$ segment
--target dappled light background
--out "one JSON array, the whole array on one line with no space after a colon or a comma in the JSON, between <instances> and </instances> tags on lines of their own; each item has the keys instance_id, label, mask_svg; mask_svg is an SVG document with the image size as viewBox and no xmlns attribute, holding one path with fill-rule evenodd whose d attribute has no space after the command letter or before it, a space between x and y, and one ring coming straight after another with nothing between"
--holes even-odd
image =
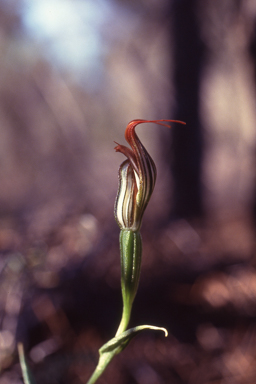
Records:
<instances>
[{"instance_id":1,"label":"dappled light background","mask_svg":"<svg viewBox=\"0 0 256 384\"><path fill-rule=\"evenodd\" d=\"M254 0L136 0L0 0L0 283L0 384L22 384L16 342L23 342L27 359L37 383L86 383L97 362L99 348L115 334L121 314L120 275L118 242L119 230L114 218L113 209L118 184L117 172L123 156L114 152L115 141L125 145L124 131L128 122L134 119L177 119L187 121L187 126L173 125L172 130L151 124L138 127L138 134L155 161L158 172L157 186L144 216L142 231L144 246L141 280L133 311L131 326L148 323L169 328L169 337L147 332L134 339L124 352L115 358L98 383L148 384L183 383L254 384L256 379L256 282L255 259L256 185L255 171L256 123L256 5Z\"/></svg>"}]
</instances>

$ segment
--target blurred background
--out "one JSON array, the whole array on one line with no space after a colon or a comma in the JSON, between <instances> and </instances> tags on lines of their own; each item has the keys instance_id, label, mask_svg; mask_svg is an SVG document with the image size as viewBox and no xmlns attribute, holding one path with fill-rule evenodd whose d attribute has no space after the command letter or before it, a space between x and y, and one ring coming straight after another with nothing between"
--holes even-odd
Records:
<instances>
[{"instance_id":1,"label":"blurred background","mask_svg":"<svg viewBox=\"0 0 256 384\"><path fill-rule=\"evenodd\" d=\"M150 324L166 327L169 331L169 338L148 331L134 339L126 350L116 357L99 382L115 384L256 384L256 282L255 259L256 191L256 0L0 0L0 339L0 384L22 384L16 344L23 342L28 362L38 383L85 384L98 361L98 348L115 334L121 315L121 305L118 227L114 220L113 209L118 184L117 171L124 158L113 150L115 141L125 145L124 131L128 122L134 119L177 119L186 121L186 126L173 124L171 130L152 124L138 126L137 133L155 161L158 171L157 185L145 215L142 230L144 249L141 282L134 306L131 325Z\"/></svg>"}]
</instances>

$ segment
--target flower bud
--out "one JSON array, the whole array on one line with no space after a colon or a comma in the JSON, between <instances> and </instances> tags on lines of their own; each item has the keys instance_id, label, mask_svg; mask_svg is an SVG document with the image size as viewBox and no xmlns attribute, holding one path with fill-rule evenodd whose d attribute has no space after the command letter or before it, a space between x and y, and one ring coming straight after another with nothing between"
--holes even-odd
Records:
<instances>
[{"instance_id":1,"label":"flower bud","mask_svg":"<svg viewBox=\"0 0 256 384\"><path fill-rule=\"evenodd\" d=\"M137 231L140 229L143 215L147 205L153 192L156 180L157 172L155 164L153 160L139 139L135 131L136 125L143 123L155 123L169 127L169 125L162 122L178 122L180 121L168 120L155 120L151 121L147 120L132 120L127 126L125 133L125 139L130 145L132 149L117 143L115 150L124 154L128 159L122 163L119 169L119 186L115 204L115 217L118 224L121 229L129 229L133 231Z\"/></svg>"}]
</instances>

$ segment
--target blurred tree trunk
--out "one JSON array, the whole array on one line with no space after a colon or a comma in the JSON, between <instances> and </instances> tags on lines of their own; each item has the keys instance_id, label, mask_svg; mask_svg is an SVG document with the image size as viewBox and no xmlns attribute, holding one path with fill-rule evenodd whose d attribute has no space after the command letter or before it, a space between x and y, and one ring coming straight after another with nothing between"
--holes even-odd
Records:
<instances>
[{"instance_id":1,"label":"blurred tree trunk","mask_svg":"<svg viewBox=\"0 0 256 384\"><path fill-rule=\"evenodd\" d=\"M172 136L168 151L168 156L172 155L172 170L174 186L173 189L174 193L173 212L174 217L184 217L191 218L201 216L203 212L202 193L202 168L203 138L199 112L200 102L200 87L201 71L204 53L204 47L199 35L199 29L197 17L197 0L175 0L171 10L171 39L174 43L174 70L173 77L175 92L176 107L175 109L174 118L185 121L187 126L173 125Z\"/></svg>"},{"instance_id":2,"label":"blurred tree trunk","mask_svg":"<svg viewBox=\"0 0 256 384\"><path fill-rule=\"evenodd\" d=\"M250 44L250 57L251 55L254 71L254 75L255 87L256 85L256 22L255 20L254 26L254 30ZM254 192L253 207L252 205L253 213L252 211L254 224L256 227L256 185L254 185ZM256 153L256 148L255 151Z\"/></svg>"}]
</instances>

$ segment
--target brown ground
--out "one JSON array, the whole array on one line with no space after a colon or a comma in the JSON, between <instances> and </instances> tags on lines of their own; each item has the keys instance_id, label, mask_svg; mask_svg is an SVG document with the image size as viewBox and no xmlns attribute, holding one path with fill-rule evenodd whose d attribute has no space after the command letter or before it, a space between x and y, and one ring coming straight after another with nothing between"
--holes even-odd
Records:
<instances>
[{"instance_id":1,"label":"brown ground","mask_svg":"<svg viewBox=\"0 0 256 384\"><path fill-rule=\"evenodd\" d=\"M148 324L166 327L170 333L167 339L162 333L146 331L134 338L126 349L112 361L98 383L147 384L209 384L254 384L256 380L256 276L254 256L254 231L248 219L237 217L193 223L184 220L176 221L152 234L147 225L142 229L144 245L143 262L140 286L134 305L131 325ZM66 383L71 384L85 383L96 365L100 346L114 336L121 314L120 278L117 228L100 228L95 218L89 215L71 218L45 240L34 244L29 240L25 241L18 227L9 222L3 222L0 233L2 256L1 273L2 287L0 297L2 328L0 342L2 347L1 360L3 370L1 384L22 383L15 344L16 340L23 342L29 363L38 384Z\"/></svg>"}]
</instances>

